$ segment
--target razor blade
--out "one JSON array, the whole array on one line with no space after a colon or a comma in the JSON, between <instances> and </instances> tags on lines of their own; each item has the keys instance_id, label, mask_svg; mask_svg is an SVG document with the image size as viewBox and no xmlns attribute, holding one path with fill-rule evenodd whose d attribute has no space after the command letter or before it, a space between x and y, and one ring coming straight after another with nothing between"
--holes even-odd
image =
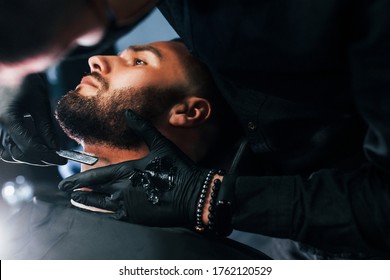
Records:
<instances>
[{"instance_id":1,"label":"razor blade","mask_svg":"<svg viewBox=\"0 0 390 280\"><path fill-rule=\"evenodd\" d=\"M70 160L84 164L90 165L94 165L98 160L99 158L95 156L90 155L83 152L71 150L60 150L55 152L62 157Z\"/></svg>"}]
</instances>

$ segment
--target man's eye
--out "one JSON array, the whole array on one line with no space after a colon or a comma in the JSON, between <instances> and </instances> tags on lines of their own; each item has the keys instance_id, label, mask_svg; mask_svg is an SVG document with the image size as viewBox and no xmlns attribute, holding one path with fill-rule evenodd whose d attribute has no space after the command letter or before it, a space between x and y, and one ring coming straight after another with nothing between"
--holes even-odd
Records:
<instances>
[{"instance_id":1,"label":"man's eye","mask_svg":"<svg viewBox=\"0 0 390 280\"><path fill-rule=\"evenodd\" d=\"M145 65L148 64L144 61L138 58L136 58L135 61L135 65Z\"/></svg>"}]
</instances>

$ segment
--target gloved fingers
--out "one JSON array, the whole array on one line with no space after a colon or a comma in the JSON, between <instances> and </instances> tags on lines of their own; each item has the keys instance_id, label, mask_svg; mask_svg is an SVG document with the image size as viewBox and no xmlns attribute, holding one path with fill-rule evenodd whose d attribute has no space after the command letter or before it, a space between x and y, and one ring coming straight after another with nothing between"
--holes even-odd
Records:
<instances>
[{"instance_id":1,"label":"gloved fingers","mask_svg":"<svg viewBox=\"0 0 390 280\"><path fill-rule=\"evenodd\" d=\"M0 149L0 156L1 160L5 161L3 162L12 163L18 163L20 162L16 162L8 152L2 147Z\"/></svg>"},{"instance_id":2,"label":"gloved fingers","mask_svg":"<svg viewBox=\"0 0 390 280\"><path fill-rule=\"evenodd\" d=\"M58 186L60 190L65 191L70 191L81 188L89 188L96 191L101 191L104 189L106 192L111 193L110 188L115 188L114 183L117 181L122 179L127 176L126 170L130 174L131 172L129 168L123 167L123 164L117 164L89 170L73 175L61 181Z\"/></svg>"},{"instance_id":3,"label":"gloved fingers","mask_svg":"<svg viewBox=\"0 0 390 280\"><path fill-rule=\"evenodd\" d=\"M10 124L8 131L7 136L11 141L8 142L8 145L3 143L4 148L5 148L12 158L16 161L29 164L42 166L51 165L62 165L66 164L67 160L61 157L55 153L55 150L49 150L42 142L37 136L33 136L29 130L24 124L22 119L14 118Z\"/></svg>"},{"instance_id":4,"label":"gloved fingers","mask_svg":"<svg viewBox=\"0 0 390 280\"><path fill-rule=\"evenodd\" d=\"M55 165L55 166L59 165L63 165L67 164L67 159L61 157L54 151L47 151L46 153L42 154L41 159L41 163L47 165L47 166L51 166Z\"/></svg>"},{"instance_id":5,"label":"gloved fingers","mask_svg":"<svg viewBox=\"0 0 390 280\"><path fill-rule=\"evenodd\" d=\"M56 135L52 117L52 115L49 97L49 92L47 88L47 84L44 80L42 76L38 75L32 75L28 77L28 87L26 91L30 91L29 94L32 95L39 96L39 100L40 106L31 106L28 111L32 115L35 131L35 133L48 148L54 150L58 150L59 146L56 140Z\"/></svg>"},{"instance_id":6,"label":"gloved fingers","mask_svg":"<svg viewBox=\"0 0 390 280\"><path fill-rule=\"evenodd\" d=\"M120 209L120 203L116 200L112 200L111 197L101 193L90 192L86 191L73 191L70 198L74 201L71 203L77 207L96 212L108 212L106 211L114 212Z\"/></svg>"},{"instance_id":7,"label":"gloved fingers","mask_svg":"<svg viewBox=\"0 0 390 280\"><path fill-rule=\"evenodd\" d=\"M14 154L18 155L22 152L18 149L8 133L6 133L3 129L2 133L1 146L1 157L3 161L10 163L21 163L21 162L17 160L18 156L14 156ZM36 162L33 163L36 164Z\"/></svg>"},{"instance_id":8,"label":"gloved fingers","mask_svg":"<svg viewBox=\"0 0 390 280\"><path fill-rule=\"evenodd\" d=\"M6 162L11 163L26 163L30 165L39 166L48 166L53 165L45 162L44 162L39 159L34 158L26 155L18 149L18 147L12 142L9 143L9 144L4 147L6 148L2 150L1 155L1 159Z\"/></svg>"},{"instance_id":9,"label":"gloved fingers","mask_svg":"<svg viewBox=\"0 0 390 280\"><path fill-rule=\"evenodd\" d=\"M132 110L126 110L125 115L126 120L128 125L134 132L139 137L143 139L149 148L153 157L173 156L180 159L183 163L192 164L192 160L185 154L173 143L159 132L151 123L140 116ZM134 163L133 167L136 168L144 169L145 167L141 165L135 166L135 163ZM134 161L135 162L142 162L142 160Z\"/></svg>"},{"instance_id":10,"label":"gloved fingers","mask_svg":"<svg viewBox=\"0 0 390 280\"><path fill-rule=\"evenodd\" d=\"M10 162L26 163L31 165L40 166L46 166L59 165L66 164L67 160L60 157L53 151L49 151L43 146L42 148L37 145L31 147L37 148L35 151L27 150L23 151L13 142L15 141L10 140L7 145L4 146L5 153L2 153L5 155L2 156L3 160Z\"/></svg>"},{"instance_id":11,"label":"gloved fingers","mask_svg":"<svg viewBox=\"0 0 390 280\"><path fill-rule=\"evenodd\" d=\"M151 151L157 149L162 146L170 145L166 138L148 121L143 118L132 110L126 110L125 115L126 120L128 125L139 137L143 139Z\"/></svg>"},{"instance_id":12,"label":"gloved fingers","mask_svg":"<svg viewBox=\"0 0 390 280\"><path fill-rule=\"evenodd\" d=\"M0 153L0 157L4 162L11 163L15 163L15 161L12 157L11 155L6 148L7 147L11 144L10 143L11 140L9 136L5 131L4 129L1 129L1 134Z\"/></svg>"},{"instance_id":13,"label":"gloved fingers","mask_svg":"<svg viewBox=\"0 0 390 280\"><path fill-rule=\"evenodd\" d=\"M34 123L36 131L35 130L36 137L40 137L39 138L49 149L54 150L58 150L59 146L56 139L56 135L54 125L51 116L50 108L49 107L46 113L42 112L38 114L32 113L32 116L34 120Z\"/></svg>"},{"instance_id":14,"label":"gloved fingers","mask_svg":"<svg viewBox=\"0 0 390 280\"><path fill-rule=\"evenodd\" d=\"M32 157L30 157L25 154L12 142L10 142L6 147L7 154L9 154L12 158L15 163L27 163L31 165L40 166L46 166L47 164L43 162L39 159Z\"/></svg>"},{"instance_id":15,"label":"gloved fingers","mask_svg":"<svg viewBox=\"0 0 390 280\"><path fill-rule=\"evenodd\" d=\"M2 92L4 98L0 111L0 119L2 124L1 131L2 135L6 135L13 141L3 146L8 155L4 155L4 159L9 160L11 158L15 161L41 166L50 165L59 165L66 164L67 160L57 155L55 151L56 147L52 130L50 122L50 105L47 86L42 76L38 74L34 74L26 77L20 87L11 89L4 89ZM28 113L32 118L25 117Z\"/></svg>"}]
</instances>

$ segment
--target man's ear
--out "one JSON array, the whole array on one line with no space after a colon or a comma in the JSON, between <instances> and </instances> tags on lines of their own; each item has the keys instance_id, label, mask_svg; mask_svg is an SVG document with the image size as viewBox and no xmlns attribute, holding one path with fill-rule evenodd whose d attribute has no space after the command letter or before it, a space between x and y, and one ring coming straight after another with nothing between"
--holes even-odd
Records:
<instances>
[{"instance_id":1,"label":"man's ear","mask_svg":"<svg viewBox=\"0 0 390 280\"><path fill-rule=\"evenodd\" d=\"M173 106L170 111L169 118L169 122L172 126L191 127L201 124L210 118L211 112L211 106L209 101L203 98L195 97L187 97L186 99L179 103Z\"/></svg>"}]
</instances>

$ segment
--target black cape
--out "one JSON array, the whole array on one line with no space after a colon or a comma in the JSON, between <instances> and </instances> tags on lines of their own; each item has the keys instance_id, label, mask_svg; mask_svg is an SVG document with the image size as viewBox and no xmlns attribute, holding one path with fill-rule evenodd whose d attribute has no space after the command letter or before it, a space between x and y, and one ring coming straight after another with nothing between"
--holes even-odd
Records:
<instances>
[{"instance_id":1,"label":"black cape","mask_svg":"<svg viewBox=\"0 0 390 280\"><path fill-rule=\"evenodd\" d=\"M162 228L141 226L110 219L101 214L89 213L54 203L50 203L35 199L33 202L25 204L17 213L11 216L2 232L5 237L5 247L0 251L1 259L60 259L65 260L102 259L109 260L132 259L181 259L185 260L198 259L268 259L268 257L260 252L237 242L224 238L207 237L185 228Z\"/></svg>"}]
</instances>

